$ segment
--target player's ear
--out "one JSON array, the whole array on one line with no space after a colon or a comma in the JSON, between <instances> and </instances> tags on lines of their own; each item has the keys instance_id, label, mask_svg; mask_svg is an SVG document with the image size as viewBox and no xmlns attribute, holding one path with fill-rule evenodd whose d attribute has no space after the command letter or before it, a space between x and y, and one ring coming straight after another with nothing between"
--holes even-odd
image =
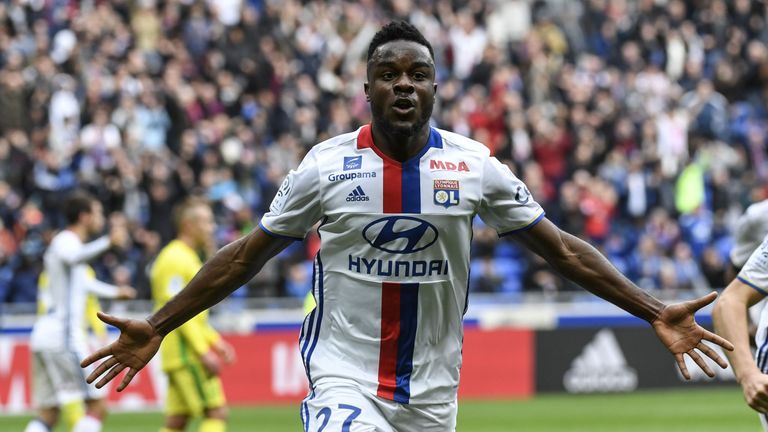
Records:
<instances>
[{"instance_id":1,"label":"player's ear","mask_svg":"<svg viewBox=\"0 0 768 432\"><path fill-rule=\"evenodd\" d=\"M366 101L370 102L370 96L369 91L370 87L368 82L366 81L364 84L364 92L366 96Z\"/></svg>"}]
</instances>

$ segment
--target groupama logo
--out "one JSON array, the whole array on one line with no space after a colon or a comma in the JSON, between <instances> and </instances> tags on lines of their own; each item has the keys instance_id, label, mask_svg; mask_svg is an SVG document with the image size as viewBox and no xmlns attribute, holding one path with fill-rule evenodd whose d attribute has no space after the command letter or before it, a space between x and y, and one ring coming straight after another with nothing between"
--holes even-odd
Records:
<instances>
[{"instance_id":1,"label":"groupama logo","mask_svg":"<svg viewBox=\"0 0 768 432\"><path fill-rule=\"evenodd\" d=\"M371 246L382 251L395 254L409 254L421 251L428 248L437 241L439 231L431 224L418 218L407 216L390 216L373 221L365 227L362 234L364 238Z\"/></svg>"}]
</instances>

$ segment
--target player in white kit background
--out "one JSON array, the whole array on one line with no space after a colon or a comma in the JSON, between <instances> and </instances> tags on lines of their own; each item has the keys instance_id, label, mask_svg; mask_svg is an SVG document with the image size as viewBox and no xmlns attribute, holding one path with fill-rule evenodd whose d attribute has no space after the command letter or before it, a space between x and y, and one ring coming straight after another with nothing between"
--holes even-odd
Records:
<instances>
[{"instance_id":1,"label":"player in white kit background","mask_svg":"<svg viewBox=\"0 0 768 432\"><path fill-rule=\"evenodd\" d=\"M731 350L730 343L697 325L692 314L715 299L715 293L690 302L667 306L633 285L590 245L558 229L548 219L522 182L481 143L429 126L437 87L432 48L417 29L406 23L388 23L374 37L369 48L365 91L372 109L372 123L316 145L287 177L256 230L220 250L177 297L146 320L127 320L101 314L101 319L122 329L120 339L83 360L84 367L106 357L88 379L101 387L126 368L130 369L117 390L123 389L156 352L163 336L202 310L212 306L255 275L264 263L293 241L302 239L318 221L321 248L315 259L313 292L318 306L305 319L299 344L311 389L301 408L302 422L306 431L454 431L463 335L462 318L467 306L472 219L478 215L501 235L509 235L550 262L563 275L652 324L660 339L673 352L684 376L689 377L682 355L689 354L710 376L714 375L696 349L725 367L725 362L701 340L709 340Z\"/></svg>"},{"instance_id":2,"label":"player in white kit background","mask_svg":"<svg viewBox=\"0 0 768 432\"><path fill-rule=\"evenodd\" d=\"M713 311L713 319L717 333L733 341L735 349L727 354L738 382L742 387L745 399L748 405L760 413L760 419L764 430L768 431L768 379L768 368L766 356L768 352L768 310L764 308L759 318L755 340L757 348L754 356L750 348L747 320L748 316L748 309L768 296L768 235L752 254L737 276L723 292Z\"/></svg>"},{"instance_id":3,"label":"player in white kit background","mask_svg":"<svg viewBox=\"0 0 768 432\"><path fill-rule=\"evenodd\" d=\"M766 356L768 348L768 310L764 307L765 298L768 294L768 235L768 201L761 201L750 206L738 220L734 236L735 243L730 256L732 265L737 275L722 294L715 306L713 313L714 324L717 332L733 341L735 348L733 352L727 354L748 405L760 413L760 420L764 430L768 432L768 365L766 365ZM750 344L753 335L756 349L753 355ZM750 326L750 321L758 323L756 328Z\"/></svg>"},{"instance_id":4,"label":"player in white kit background","mask_svg":"<svg viewBox=\"0 0 768 432\"><path fill-rule=\"evenodd\" d=\"M92 237L100 233L105 225L102 206L93 196L78 190L64 200L62 210L65 216L68 226L53 238L44 256L44 268L48 278L46 309L33 326L30 343L32 354L32 393L33 403L38 410L38 417L29 423L24 432L46 432L54 429L57 423L61 407L72 402L86 401L86 414L74 425L73 432L99 432L105 412L104 392L86 384L84 374L78 363L81 358L89 353L87 341L85 311L87 294L92 293L103 298L135 298L135 291L132 287L111 285L88 276L88 262L115 246L124 246L128 239L127 229L122 226L113 226L109 235L87 242Z\"/></svg>"}]
</instances>

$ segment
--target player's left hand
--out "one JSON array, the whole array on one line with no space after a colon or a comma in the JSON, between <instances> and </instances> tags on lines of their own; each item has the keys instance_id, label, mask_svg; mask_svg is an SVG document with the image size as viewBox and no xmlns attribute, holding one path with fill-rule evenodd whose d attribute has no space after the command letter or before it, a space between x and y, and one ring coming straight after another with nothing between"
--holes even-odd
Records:
<instances>
[{"instance_id":1,"label":"player's left hand","mask_svg":"<svg viewBox=\"0 0 768 432\"><path fill-rule=\"evenodd\" d=\"M215 343L213 347L216 352L221 358L226 366L235 362L236 356L234 348L227 342L221 339Z\"/></svg>"},{"instance_id":2,"label":"player's left hand","mask_svg":"<svg viewBox=\"0 0 768 432\"><path fill-rule=\"evenodd\" d=\"M725 339L703 328L696 323L694 317L695 312L714 301L717 296L716 291L705 296L689 301L667 305L655 320L651 323L659 338L674 355L681 373L687 379L691 379L684 360L684 354L689 355L702 370L710 377L714 377L714 373L701 356L697 350L709 357L723 369L727 368L727 363L711 348L702 342L705 340L714 343L729 351L734 349L732 344Z\"/></svg>"}]
</instances>

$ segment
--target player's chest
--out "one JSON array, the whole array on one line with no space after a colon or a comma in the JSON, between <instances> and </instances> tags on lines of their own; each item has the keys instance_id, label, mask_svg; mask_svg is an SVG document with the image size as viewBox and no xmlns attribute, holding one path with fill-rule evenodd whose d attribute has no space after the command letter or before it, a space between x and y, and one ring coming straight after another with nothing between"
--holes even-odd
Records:
<instances>
[{"instance_id":1,"label":"player's chest","mask_svg":"<svg viewBox=\"0 0 768 432\"><path fill-rule=\"evenodd\" d=\"M426 157L403 164L388 163L377 157L366 157L362 155L348 155L335 160L327 161L320 166L321 200L326 213L344 212L357 213L399 213L462 214L475 213L482 195L480 171L469 162L457 157Z\"/></svg>"}]
</instances>

